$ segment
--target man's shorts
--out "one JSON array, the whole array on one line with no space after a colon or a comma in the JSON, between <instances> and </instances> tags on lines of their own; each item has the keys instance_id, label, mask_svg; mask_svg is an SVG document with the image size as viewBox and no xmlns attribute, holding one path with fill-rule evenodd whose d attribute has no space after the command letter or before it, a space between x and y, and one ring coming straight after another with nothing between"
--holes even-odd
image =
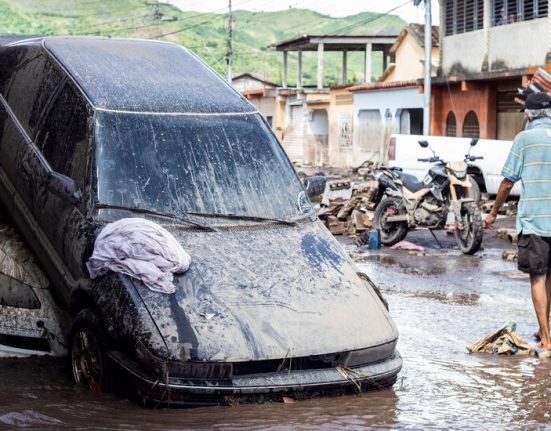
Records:
<instances>
[{"instance_id":1,"label":"man's shorts","mask_svg":"<svg viewBox=\"0 0 551 431\"><path fill-rule=\"evenodd\" d=\"M531 234L525 235L520 233L518 240L518 269L523 272L531 274L551 274L551 237L542 237Z\"/></svg>"}]
</instances>

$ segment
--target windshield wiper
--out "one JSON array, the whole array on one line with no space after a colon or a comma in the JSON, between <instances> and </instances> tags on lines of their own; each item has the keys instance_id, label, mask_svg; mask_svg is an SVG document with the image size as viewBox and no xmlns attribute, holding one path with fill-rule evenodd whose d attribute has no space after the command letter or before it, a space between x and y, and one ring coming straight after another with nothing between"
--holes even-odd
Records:
<instances>
[{"instance_id":1,"label":"windshield wiper","mask_svg":"<svg viewBox=\"0 0 551 431\"><path fill-rule=\"evenodd\" d=\"M99 204L95 207L99 208L120 210L124 210L137 213L146 214L162 217L169 218L175 220L180 221L207 231L215 232L217 231L214 227L202 224L192 220L186 217L176 215L168 213L164 213L153 210L143 208L135 207L130 207L114 205L106 204Z\"/></svg>"},{"instance_id":2,"label":"windshield wiper","mask_svg":"<svg viewBox=\"0 0 551 431\"><path fill-rule=\"evenodd\" d=\"M291 220L287 220L275 218L254 216L242 215L231 213L226 214L218 213L189 212L187 214L206 217L217 218L222 218L238 220L254 221L263 222L273 222L290 226L297 226L297 221Z\"/></svg>"}]
</instances>

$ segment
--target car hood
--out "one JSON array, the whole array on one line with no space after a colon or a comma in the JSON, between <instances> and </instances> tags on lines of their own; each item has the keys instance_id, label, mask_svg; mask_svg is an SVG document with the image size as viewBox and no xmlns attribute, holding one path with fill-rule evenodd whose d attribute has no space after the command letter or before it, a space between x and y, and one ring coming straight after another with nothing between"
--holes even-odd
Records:
<instances>
[{"instance_id":1,"label":"car hood","mask_svg":"<svg viewBox=\"0 0 551 431\"><path fill-rule=\"evenodd\" d=\"M252 225L221 229L216 232L199 232L167 227L192 257L191 267L186 273L175 276L176 294L163 294L152 292L140 282L134 283L166 343L171 359L184 360L236 362L316 355L362 349L390 342L397 339L397 331L386 310L374 291L357 274L357 270L335 239L320 222L309 222L296 227L265 225Z\"/></svg>"}]
</instances>

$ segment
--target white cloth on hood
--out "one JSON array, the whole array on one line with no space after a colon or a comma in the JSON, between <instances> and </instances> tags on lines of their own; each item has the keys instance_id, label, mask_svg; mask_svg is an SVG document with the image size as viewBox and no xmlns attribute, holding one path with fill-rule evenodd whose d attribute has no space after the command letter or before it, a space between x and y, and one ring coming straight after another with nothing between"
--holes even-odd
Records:
<instances>
[{"instance_id":1,"label":"white cloth on hood","mask_svg":"<svg viewBox=\"0 0 551 431\"><path fill-rule=\"evenodd\" d=\"M106 225L95 240L93 253L86 265L92 279L101 276L109 270L122 273L141 280L153 291L164 293L174 293L176 289L173 283L173 273L182 273L189 269L191 259L171 233L158 224L142 218L124 218Z\"/></svg>"}]
</instances>

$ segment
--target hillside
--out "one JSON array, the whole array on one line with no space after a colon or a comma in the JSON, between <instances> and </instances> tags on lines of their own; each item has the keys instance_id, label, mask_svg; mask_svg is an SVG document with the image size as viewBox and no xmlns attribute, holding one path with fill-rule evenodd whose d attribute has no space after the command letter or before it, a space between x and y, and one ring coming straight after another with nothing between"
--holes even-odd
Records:
<instances>
[{"instance_id":1,"label":"hillside","mask_svg":"<svg viewBox=\"0 0 551 431\"><path fill-rule=\"evenodd\" d=\"M214 13L183 12L170 5L138 0L0 0L0 34L95 35L153 38L179 43L190 48L221 74L225 73L226 31L226 16L224 10ZM289 9L277 12L252 12L237 10L234 14L234 73L249 72L257 73L272 81L281 82L281 54L270 49L271 44L302 34L398 34L406 22L394 15L385 16L368 12L342 18L329 17L310 10ZM327 80L336 82L340 72L340 53L325 53L325 67ZM314 84L315 78L316 52L303 53L305 84ZM363 72L363 52L350 52L348 69L351 80L354 72ZM375 56L373 66L374 74L380 71L382 58ZM290 55L290 84L294 82L294 57ZM176 17L177 21L166 21L167 17Z\"/></svg>"}]
</instances>

